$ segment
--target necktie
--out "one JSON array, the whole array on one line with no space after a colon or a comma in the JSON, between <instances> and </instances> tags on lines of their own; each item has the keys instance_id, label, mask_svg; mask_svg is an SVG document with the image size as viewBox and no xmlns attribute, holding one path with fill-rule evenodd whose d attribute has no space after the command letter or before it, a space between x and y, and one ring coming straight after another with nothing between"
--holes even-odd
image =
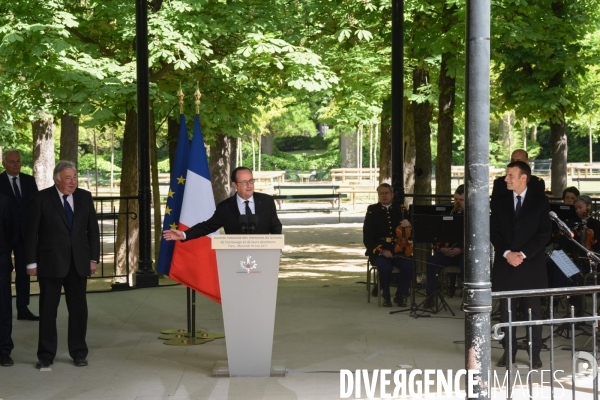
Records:
<instances>
[{"instance_id":1,"label":"necktie","mask_svg":"<svg viewBox=\"0 0 600 400\"><path fill-rule=\"evenodd\" d=\"M69 228L73 227L72 226L73 218L74 214L72 209L68 201L67 202L68 195L63 195L64 203L64 207L67 218L69 224Z\"/></svg>"},{"instance_id":2,"label":"necktie","mask_svg":"<svg viewBox=\"0 0 600 400\"><path fill-rule=\"evenodd\" d=\"M517 200L517 203L515 209L515 216L519 217L518 216L521 209L522 204L521 201L522 197L519 195L516 196Z\"/></svg>"},{"instance_id":3,"label":"necktie","mask_svg":"<svg viewBox=\"0 0 600 400\"><path fill-rule=\"evenodd\" d=\"M19 202L19 205L22 199L21 193L18 185L17 184L17 177L13 177L12 180L13 187L14 193L18 204Z\"/></svg>"},{"instance_id":4,"label":"necktie","mask_svg":"<svg viewBox=\"0 0 600 400\"><path fill-rule=\"evenodd\" d=\"M252 212L249 206L249 200L245 200L247 201L244 201L245 205L245 215L249 216L252 215Z\"/></svg>"}]
</instances>

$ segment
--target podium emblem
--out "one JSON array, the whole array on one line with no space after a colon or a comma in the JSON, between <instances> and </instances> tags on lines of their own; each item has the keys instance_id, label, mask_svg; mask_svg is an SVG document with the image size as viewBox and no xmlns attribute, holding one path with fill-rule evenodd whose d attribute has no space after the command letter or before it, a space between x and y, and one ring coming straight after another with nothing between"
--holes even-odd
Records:
<instances>
[{"instance_id":1,"label":"podium emblem","mask_svg":"<svg viewBox=\"0 0 600 400\"><path fill-rule=\"evenodd\" d=\"M250 271L257 268L257 264L255 260L253 260L251 256L247 255L245 260L240 261L240 267L245 270L246 274L252 272Z\"/></svg>"}]
</instances>

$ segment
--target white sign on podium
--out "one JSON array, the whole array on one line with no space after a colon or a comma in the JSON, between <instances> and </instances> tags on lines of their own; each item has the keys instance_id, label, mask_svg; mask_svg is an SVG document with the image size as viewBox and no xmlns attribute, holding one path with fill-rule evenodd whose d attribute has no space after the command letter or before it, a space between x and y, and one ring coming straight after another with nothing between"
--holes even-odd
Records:
<instances>
[{"instance_id":1,"label":"white sign on podium","mask_svg":"<svg viewBox=\"0 0 600 400\"><path fill-rule=\"evenodd\" d=\"M214 376L249 377L261 377L284 373L272 370L272 354L279 265L281 250L284 245L284 235L218 235L212 238L212 248L216 250L218 267L228 364L217 363L213 371Z\"/></svg>"}]
</instances>

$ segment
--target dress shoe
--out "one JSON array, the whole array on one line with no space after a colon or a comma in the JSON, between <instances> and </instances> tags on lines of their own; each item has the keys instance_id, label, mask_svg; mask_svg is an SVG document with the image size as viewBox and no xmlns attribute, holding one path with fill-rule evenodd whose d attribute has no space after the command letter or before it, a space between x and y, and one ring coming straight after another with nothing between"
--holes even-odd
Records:
<instances>
[{"instance_id":1,"label":"dress shoe","mask_svg":"<svg viewBox=\"0 0 600 400\"><path fill-rule=\"evenodd\" d=\"M41 360L36 363L36 368L39 369L49 368L53 363L54 362L44 361Z\"/></svg>"},{"instance_id":2,"label":"dress shoe","mask_svg":"<svg viewBox=\"0 0 600 400\"><path fill-rule=\"evenodd\" d=\"M502 367L502 368L506 367L507 359L507 353L505 352L504 351L501 357L497 363L497 367ZM516 355L515 353L512 357L513 364L515 361Z\"/></svg>"},{"instance_id":3,"label":"dress shoe","mask_svg":"<svg viewBox=\"0 0 600 400\"><path fill-rule=\"evenodd\" d=\"M396 295L394 299L394 302L400 307L405 307L407 306L406 297L402 295Z\"/></svg>"},{"instance_id":4,"label":"dress shoe","mask_svg":"<svg viewBox=\"0 0 600 400\"><path fill-rule=\"evenodd\" d=\"M538 369L542 368L542 362L540 357L539 354L537 355L533 355L532 358L532 368L534 369Z\"/></svg>"},{"instance_id":5,"label":"dress shoe","mask_svg":"<svg viewBox=\"0 0 600 400\"><path fill-rule=\"evenodd\" d=\"M74 365L78 367L83 367L88 366L88 361L84 358L78 358L73 360Z\"/></svg>"},{"instance_id":6,"label":"dress shoe","mask_svg":"<svg viewBox=\"0 0 600 400\"><path fill-rule=\"evenodd\" d=\"M40 321L40 317L32 313L28 310L26 312L20 313L17 314L17 320Z\"/></svg>"},{"instance_id":7,"label":"dress shoe","mask_svg":"<svg viewBox=\"0 0 600 400\"><path fill-rule=\"evenodd\" d=\"M14 362L10 356L11 355L6 354L2 354L1 356L0 354L0 366L13 366L14 364Z\"/></svg>"},{"instance_id":8,"label":"dress shoe","mask_svg":"<svg viewBox=\"0 0 600 400\"><path fill-rule=\"evenodd\" d=\"M390 300L384 300L382 304L383 307L392 307L392 302L391 304Z\"/></svg>"}]
</instances>

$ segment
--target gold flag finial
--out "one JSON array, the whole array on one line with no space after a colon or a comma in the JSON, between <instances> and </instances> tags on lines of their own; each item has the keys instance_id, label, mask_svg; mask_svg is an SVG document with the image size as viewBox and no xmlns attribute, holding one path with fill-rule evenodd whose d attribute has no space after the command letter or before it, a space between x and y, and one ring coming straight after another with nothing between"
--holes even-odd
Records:
<instances>
[{"instance_id":1,"label":"gold flag finial","mask_svg":"<svg viewBox=\"0 0 600 400\"><path fill-rule=\"evenodd\" d=\"M180 87L178 92L177 95L178 99L179 97L179 103L178 101L180 108L180 114L183 114L184 106L183 97L184 99L184 94L182 91L181 84L180 82Z\"/></svg>"},{"instance_id":2,"label":"gold flag finial","mask_svg":"<svg viewBox=\"0 0 600 400\"><path fill-rule=\"evenodd\" d=\"M197 88L194 95L196 99L195 101L196 107L196 114L199 114L199 111L201 94L198 87L198 81L197 83Z\"/></svg>"}]
</instances>

